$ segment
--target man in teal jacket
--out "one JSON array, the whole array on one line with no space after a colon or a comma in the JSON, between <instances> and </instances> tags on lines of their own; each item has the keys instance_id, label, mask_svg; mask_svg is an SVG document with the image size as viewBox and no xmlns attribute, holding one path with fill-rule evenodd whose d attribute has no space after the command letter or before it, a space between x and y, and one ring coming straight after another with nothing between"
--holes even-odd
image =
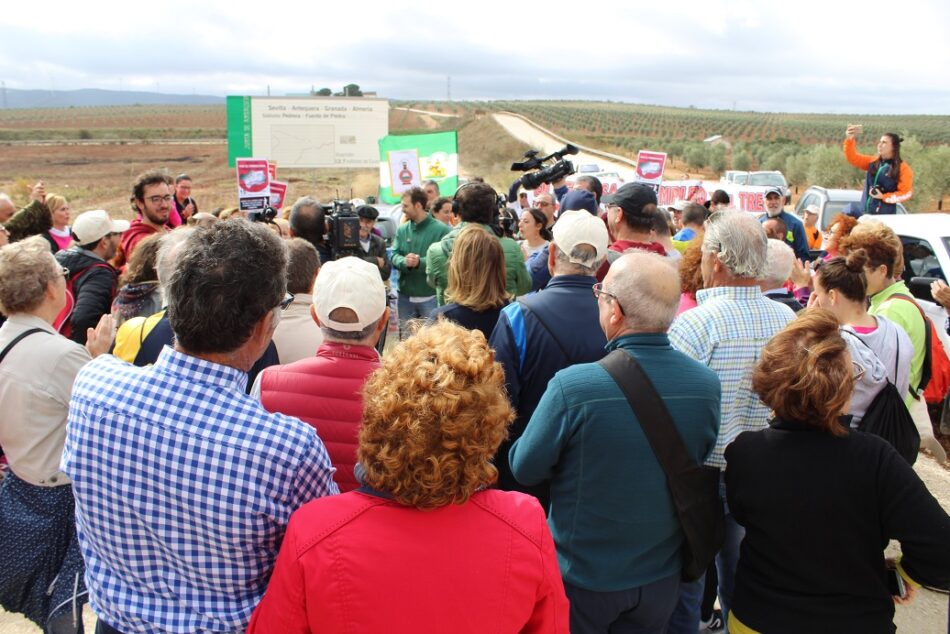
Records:
<instances>
[{"instance_id":1,"label":"man in teal jacket","mask_svg":"<svg viewBox=\"0 0 950 634\"><path fill-rule=\"evenodd\" d=\"M521 438L516 441L509 452L512 474L526 486L551 479L551 503L548 523L553 537L570 606L570 632L663 631L677 601L682 567L681 552L685 539L663 471L626 397L611 376L597 362L571 366L555 374ZM635 358L659 393L692 460L701 465L715 446L720 418L720 382L715 372L672 347L666 333L678 307L680 291L677 273L660 255L633 252L614 261L603 283L593 286L598 302L600 324L608 340L607 350L621 349Z\"/></svg>"},{"instance_id":2,"label":"man in teal jacket","mask_svg":"<svg viewBox=\"0 0 950 634\"><path fill-rule=\"evenodd\" d=\"M458 190L455 196L460 212L461 224L452 230L439 242L429 247L425 270L429 285L435 288L439 305L445 304L445 290L448 284L448 266L455 240L461 231L467 224L474 223L482 225L486 231L494 233L491 223L497 202L497 195L489 185L479 182L472 182L464 185ZM531 291L531 278L526 266L524 255L517 243L512 238L503 237L499 239L503 250L506 267L506 290L513 298Z\"/></svg>"},{"instance_id":3,"label":"man in teal jacket","mask_svg":"<svg viewBox=\"0 0 950 634\"><path fill-rule=\"evenodd\" d=\"M400 338L405 337L405 328L408 321L416 318L427 319L436 306L436 291L426 280L427 261L426 256L429 247L443 238L450 231L446 225L432 218L426 211L426 194L421 188L415 187L402 195L403 214L409 220L398 227L393 243L392 264L399 272L398 279L398 316L400 328Z\"/></svg>"}]
</instances>

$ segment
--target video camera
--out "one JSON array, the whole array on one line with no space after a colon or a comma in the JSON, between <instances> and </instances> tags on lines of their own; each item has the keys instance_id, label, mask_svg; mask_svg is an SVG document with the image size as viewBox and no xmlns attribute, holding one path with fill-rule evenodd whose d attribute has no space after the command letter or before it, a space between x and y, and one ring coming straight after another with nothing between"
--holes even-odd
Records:
<instances>
[{"instance_id":1,"label":"video camera","mask_svg":"<svg viewBox=\"0 0 950 634\"><path fill-rule=\"evenodd\" d=\"M352 204L346 200L335 200L330 204L322 205L326 215L326 224L328 229L329 245L334 251L360 248L359 237L359 218Z\"/></svg>"},{"instance_id":2,"label":"video camera","mask_svg":"<svg viewBox=\"0 0 950 634\"><path fill-rule=\"evenodd\" d=\"M249 211L247 215L249 221L256 222L272 223L277 216L279 211L273 207L269 205L262 209Z\"/></svg>"},{"instance_id":3,"label":"video camera","mask_svg":"<svg viewBox=\"0 0 950 634\"><path fill-rule=\"evenodd\" d=\"M567 155L576 155L579 151L577 147L571 144L566 144L564 148L543 157L538 156L540 152L536 150L530 150L524 154L525 161L512 163L510 171L519 171L530 172L523 175L520 180L523 187L527 190L533 190L537 188L543 183L551 183L574 173L575 169L572 162L563 157ZM544 166L547 162L552 160L557 161L550 165Z\"/></svg>"}]
</instances>

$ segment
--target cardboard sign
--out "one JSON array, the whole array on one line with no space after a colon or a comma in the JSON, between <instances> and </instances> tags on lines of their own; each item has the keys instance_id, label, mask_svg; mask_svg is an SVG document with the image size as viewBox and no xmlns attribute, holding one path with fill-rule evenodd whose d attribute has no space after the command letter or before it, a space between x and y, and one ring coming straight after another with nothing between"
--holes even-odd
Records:
<instances>
[{"instance_id":1,"label":"cardboard sign","mask_svg":"<svg viewBox=\"0 0 950 634\"><path fill-rule=\"evenodd\" d=\"M268 161L268 169L271 182L272 181L276 180L276 173L277 165L276 161Z\"/></svg>"},{"instance_id":2,"label":"cardboard sign","mask_svg":"<svg viewBox=\"0 0 950 634\"><path fill-rule=\"evenodd\" d=\"M286 192L288 187L288 183L274 180L270 181L270 205L276 209L281 209L284 203Z\"/></svg>"},{"instance_id":3,"label":"cardboard sign","mask_svg":"<svg viewBox=\"0 0 950 634\"><path fill-rule=\"evenodd\" d=\"M413 149L397 150L388 152L388 160L393 194L400 195L414 187L420 187L422 182L418 151Z\"/></svg>"},{"instance_id":4,"label":"cardboard sign","mask_svg":"<svg viewBox=\"0 0 950 634\"><path fill-rule=\"evenodd\" d=\"M264 159L250 158L237 158L236 163L236 168L238 191L239 209L243 211L250 211L261 210L270 204L270 178L268 161Z\"/></svg>"},{"instance_id":5,"label":"cardboard sign","mask_svg":"<svg viewBox=\"0 0 950 634\"><path fill-rule=\"evenodd\" d=\"M636 176L638 181L652 186L654 190L658 190L662 181L667 154L662 152L640 150L637 157Z\"/></svg>"}]
</instances>

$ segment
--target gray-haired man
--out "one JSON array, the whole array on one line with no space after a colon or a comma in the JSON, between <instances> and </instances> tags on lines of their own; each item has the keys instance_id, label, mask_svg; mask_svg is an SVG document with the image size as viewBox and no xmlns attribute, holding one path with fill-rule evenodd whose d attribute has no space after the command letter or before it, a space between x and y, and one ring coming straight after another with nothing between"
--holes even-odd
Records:
<instances>
[{"instance_id":1,"label":"gray-haired man","mask_svg":"<svg viewBox=\"0 0 950 634\"><path fill-rule=\"evenodd\" d=\"M752 215L742 212L721 211L711 216L705 223L701 267L705 288L697 292L698 307L681 314L672 324L669 335L674 347L711 368L719 376L722 386L722 409L721 424L716 446L705 464L725 470L724 454L726 446L742 432L766 428L770 413L751 388L751 368L757 362L762 347L794 317L791 308L762 296L757 282L767 271L767 238L763 227ZM725 617L731 603L739 546L745 531L732 518L726 507L726 541L717 558L720 602ZM698 628L700 604L703 592L703 580L681 585L681 596L667 632L695 634ZM725 487L722 483L721 494L725 505Z\"/></svg>"}]
</instances>

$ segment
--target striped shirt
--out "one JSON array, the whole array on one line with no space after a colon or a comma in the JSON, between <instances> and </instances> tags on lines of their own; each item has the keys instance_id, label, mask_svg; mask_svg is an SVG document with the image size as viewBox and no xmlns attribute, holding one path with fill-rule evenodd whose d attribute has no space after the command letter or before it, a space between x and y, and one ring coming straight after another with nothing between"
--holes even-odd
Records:
<instances>
[{"instance_id":1,"label":"striped shirt","mask_svg":"<svg viewBox=\"0 0 950 634\"><path fill-rule=\"evenodd\" d=\"M764 297L757 287L718 287L697 291L698 306L679 315L672 325L668 335L673 347L706 365L718 374L722 387L721 423L716 445L705 464L724 469L726 464L723 455L726 447L741 433L766 428L770 415L770 410L752 389L752 370L764 345L794 318L794 313L789 307Z\"/></svg>"},{"instance_id":2,"label":"striped shirt","mask_svg":"<svg viewBox=\"0 0 950 634\"><path fill-rule=\"evenodd\" d=\"M91 605L97 616L118 630L128 632L156 632L243 631L266 586L291 513L306 501L338 492L327 452L312 427L290 417L266 412L259 403L244 393L248 375L238 370L165 348L154 365L139 368L106 354L87 364L77 377L71 398L62 468L73 481L78 539L84 560Z\"/></svg>"}]
</instances>

